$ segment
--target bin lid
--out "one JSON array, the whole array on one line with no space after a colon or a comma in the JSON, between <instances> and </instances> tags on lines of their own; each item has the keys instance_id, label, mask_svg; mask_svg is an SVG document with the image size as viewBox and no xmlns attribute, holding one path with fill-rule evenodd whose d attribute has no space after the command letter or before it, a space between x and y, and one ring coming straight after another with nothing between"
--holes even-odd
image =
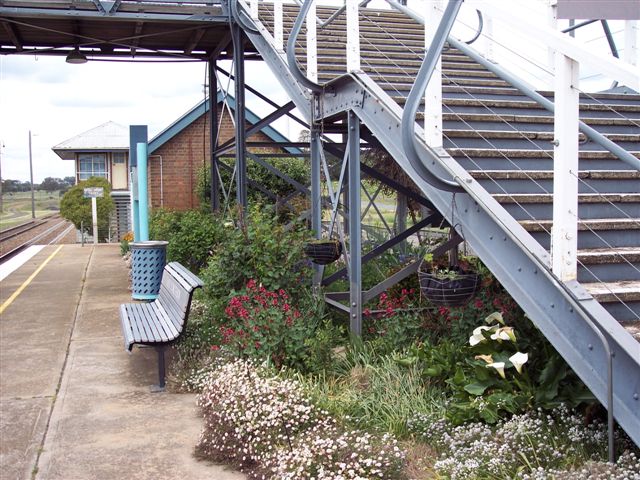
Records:
<instances>
[{"instance_id":1,"label":"bin lid","mask_svg":"<svg viewBox=\"0 0 640 480\"><path fill-rule=\"evenodd\" d=\"M146 241L130 243L130 247L135 248L142 249L146 248L150 249L153 248L166 247L167 244L168 246L168 241L162 241L155 240L151 241Z\"/></svg>"}]
</instances>

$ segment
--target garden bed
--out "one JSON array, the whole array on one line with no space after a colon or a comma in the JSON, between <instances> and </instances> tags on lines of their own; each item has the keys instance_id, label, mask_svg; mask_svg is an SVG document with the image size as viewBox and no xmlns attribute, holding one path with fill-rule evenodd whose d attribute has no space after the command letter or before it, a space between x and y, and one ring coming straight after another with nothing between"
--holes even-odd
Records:
<instances>
[{"instance_id":1,"label":"garden bed","mask_svg":"<svg viewBox=\"0 0 640 480\"><path fill-rule=\"evenodd\" d=\"M306 237L303 229L286 231L266 213L253 212L251 224L220 219L210 231L211 239L198 239L198 245L207 245L207 253L176 247L175 254L191 256L207 285L192 312L184 340L178 344L171 372L173 388L200 392L199 402L204 418L203 436L197 448L199 456L241 468L251 479L332 479L345 478L423 479L432 478L471 479L607 479L640 478L638 452L621 430L616 430L618 465L606 464L606 426L597 403L577 377L490 274L479 264L480 282L475 296L463 306L433 305L420 296L417 276L383 294L364 309L363 338L354 340L347 335L344 319L328 311L309 294L310 265L301 260ZM195 226L182 230L187 237L197 234ZM198 225L197 219L186 217L190 225Z\"/></svg>"}]
</instances>

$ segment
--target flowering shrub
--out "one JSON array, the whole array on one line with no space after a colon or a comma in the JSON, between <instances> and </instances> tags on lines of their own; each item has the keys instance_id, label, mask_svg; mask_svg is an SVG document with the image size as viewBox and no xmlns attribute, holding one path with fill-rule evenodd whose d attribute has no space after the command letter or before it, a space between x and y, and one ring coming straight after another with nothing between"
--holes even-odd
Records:
<instances>
[{"instance_id":1,"label":"flowering shrub","mask_svg":"<svg viewBox=\"0 0 640 480\"><path fill-rule=\"evenodd\" d=\"M410 345L428 332L425 328L425 317L418 311L413 309L417 306L418 296L415 289L402 289L395 293L381 293L376 304L370 308L364 308L363 313L363 336L364 340L373 342L380 353L403 349Z\"/></svg>"},{"instance_id":2,"label":"flowering shrub","mask_svg":"<svg viewBox=\"0 0 640 480\"><path fill-rule=\"evenodd\" d=\"M311 307L305 308L304 313L291 303L290 297L284 290L270 291L252 279L248 282L244 291L232 297L225 311L226 320L220 328L223 345L228 345L238 354L260 359L267 359L279 367L285 365L303 367L306 354L305 342L311 337L318 323L316 314Z\"/></svg>"},{"instance_id":3,"label":"flowering shrub","mask_svg":"<svg viewBox=\"0 0 640 480\"><path fill-rule=\"evenodd\" d=\"M394 439L388 436L380 438L360 431L342 431L334 420L311 403L299 382L273 377L265 367L259 367L250 361L237 360L217 368L204 382L202 394L198 398L198 404L203 412L205 424L196 450L200 455L214 461L232 464L248 474L250 479L304 480L318 479L367 479L371 478L400 479L405 458Z\"/></svg>"},{"instance_id":4,"label":"flowering shrub","mask_svg":"<svg viewBox=\"0 0 640 480\"><path fill-rule=\"evenodd\" d=\"M531 480L547 480L564 478L581 479L638 478L640 470L637 458L633 452L628 452L620 458L618 465L604 468L602 462L593 462L586 467L579 465L587 459L605 458L607 441L606 424L596 423L586 426L582 417L570 411L564 404L549 413L539 409L514 416L491 427L483 423L473 423L456 426L444 420L436 420L423 415L416 415L409 423L411 429L434 447L439 452L439 459L435 464L436 473L451 479L516 478ZM612 476L594 475L597 470L609 472ZM620 440L620 448L628 448L632 445ZM569 473L574 466L579 466L579 470ZM581 475L582 469L591 473Z\"/></svg>"}]
</instances>

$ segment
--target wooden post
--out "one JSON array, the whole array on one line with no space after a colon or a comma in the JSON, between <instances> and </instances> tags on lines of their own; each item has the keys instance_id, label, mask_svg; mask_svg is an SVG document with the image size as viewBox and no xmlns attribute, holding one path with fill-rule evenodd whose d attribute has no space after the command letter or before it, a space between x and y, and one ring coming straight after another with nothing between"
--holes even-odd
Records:
<instances>
[{"instance_id":1,"label":"wooden post","mask_svg":"<svg viewBox=\"0 0 640 480\"><path fill-rule=\"evenodd\" d=\"M555 66L555 101L554 140L553 221L551 244L552 271L563 282L577 279L577 244L578 222L578 133L579 95L578 91L579 73L578 63L557 51Z\"/></svg>"},{"instance_id":2,"label":"wooden post","mask_svg":"<svg viewBox=\"0 0 640 480\"><path fill-rule=\"evenodd\" d=\"M427 144L433 148L442 147L443 143L442 134L442 76L441 57L439 57L435 69L427 86L425 92L425 104L424 127L425 140ZM442 17L442 2L439 0L433 0L426 3L425 20L425 51L429 47Z\"/></svg>"},{"instance_id":3,"label":"wooden post","mask_svg":"<svg viewBox=\"0 0 640 480\"><path fill-rule=\"evenodd\" d=\"M356 71L360 71L360 56L359 33L359 17L358 8L359 0L346 0L347 33L347 43L346 60L347 72Z\"/></svg>"},{"instance_id":4,"label":"wooden post","mask_svg":"<svg viewBox=\"0 0 640 480\"><path fill-rule=\"evenodd\" d=\"M306 39L307 47L306 55L307 65L307 78L316 84L318 79L317 54L317 42L316 3L312 2L306 18L307 40Z\"/></svg>"}]
</instances>

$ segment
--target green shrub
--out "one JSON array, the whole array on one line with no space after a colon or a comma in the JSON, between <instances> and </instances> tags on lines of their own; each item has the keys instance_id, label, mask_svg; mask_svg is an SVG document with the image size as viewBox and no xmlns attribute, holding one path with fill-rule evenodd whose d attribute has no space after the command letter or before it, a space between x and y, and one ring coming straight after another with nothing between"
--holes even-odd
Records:
<instances>
[{"instance_id":1,"label":"green shrub","mask_svg":"<svg viewBox=\"0 0 640 480\"><path fill-rule=\"evenodd\" d=\"M286 290L296 304L310 295L309 289L311 270L310 264L303 254L304 239L309 236L303 224L287 230L279 224L272 210L258 206L252 208L247 221L240 217L235 220L239 228L225 228L224 242L216 245L208 265L200 274L205 284L204 297L213 316L220 320L224 317L224 311L230 298L243 288L251 278L259 281L265 288L272 291Z\"/></svg>"},{"instance_id":2,"label":"green shrub","mask_svg":"<svg viewBox=\"0 0 640 480\"><path fill-rule=\"evenodd\" d=\"M169 242L167 249L167 261L178 261L191 270L197 273L205 266L214 247L222 242L225 234L223 222L220 217L204 211L192 210L184 212L173 212L162 210L152 212L150 223L150 236L155 240L165 240Z\"/></svg>"},{"instance_id":3,"label":"green shrub","mask_svg":"<svg viewBox=\"0 0 640 480\"><path fill-rule=\"evenodd\" d=\"M115 206L112 198L110 195L110 186L107 179L98 177L93 177L81 182L71 188L65 193L60 202L60 213L63 217L72 222L77 229L84 228L84 232L88 233L92 233L92 212L91 199L83 197L85 187L102 187L104 190L104 196L97 199L97 203L98 237L103 239L109 237L109 217Z\"/></svg>"}]
</instances>

